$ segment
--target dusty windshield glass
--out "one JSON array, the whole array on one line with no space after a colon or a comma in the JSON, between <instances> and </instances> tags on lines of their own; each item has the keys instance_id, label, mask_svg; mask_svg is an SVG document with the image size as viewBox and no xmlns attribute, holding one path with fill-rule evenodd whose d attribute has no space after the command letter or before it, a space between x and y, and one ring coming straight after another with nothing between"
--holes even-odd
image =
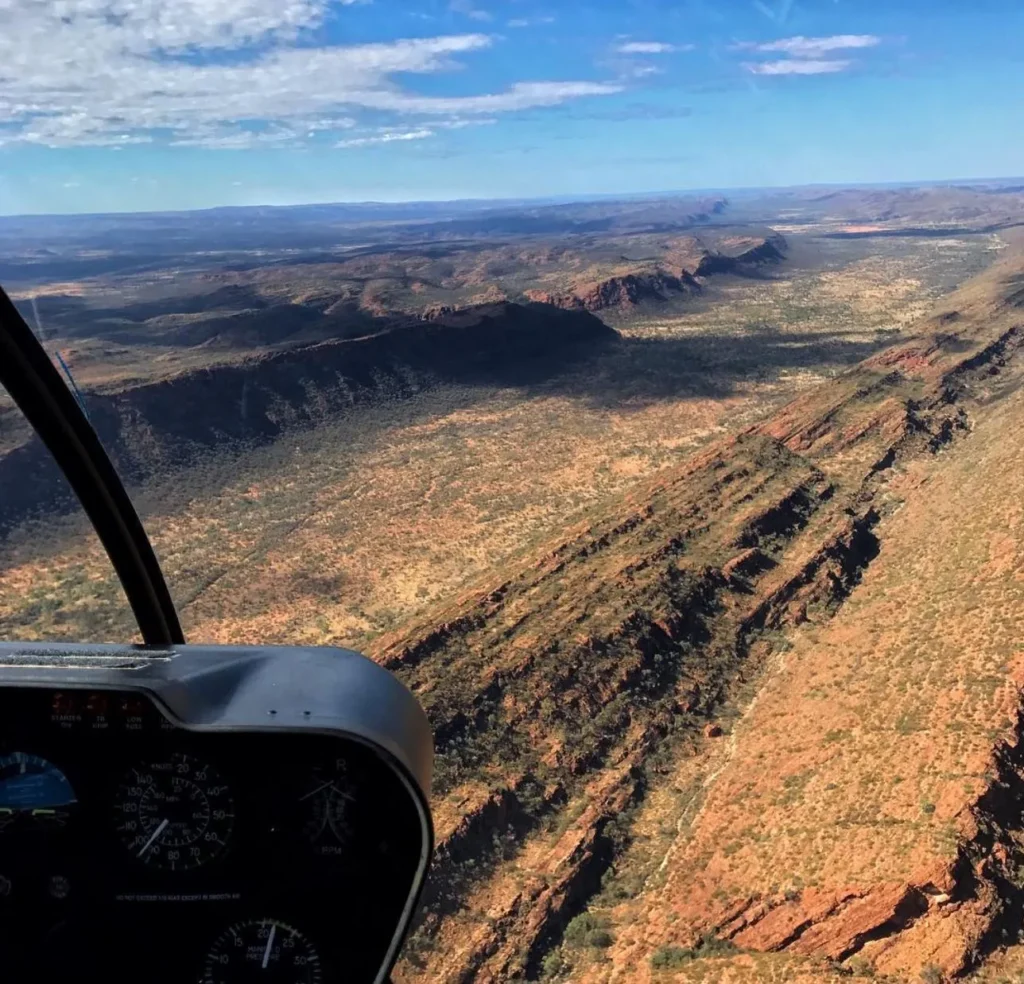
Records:
<instances>
[{"instance_id":1,"label":"dusty windshield glass","mask_svg":"<svg viewBox=\"0 0 1024 984\"><path fill-rule=\"evenodd\" d=\"M436 736L435 812L442 858L396 980L841 980L854 973L936 982L977 970L982 981L1021 974L1018 819L1016 762L1024 536L1019 353L1024 306L1024 218L1019 85L1024 8L1010 3L667 2L535 3L530 0L0 2L0 280L76 393L143 516L190 641L358 648L397 674L424 703ZM17 412L0 399L0 631L7 638L131 639L136 630L108 562Z\"/></svg>"},{"instance_id":2,"label":"dusty windshield glass","mask_svg":"<svg viewBox=\"0 0 1024 984\"><path fill-rule=\"evenodd\" d=\"M58 467L6 390L0 385L0 596L0 640L103 642L139 641L135 622L119 581L88 519ZM56 365L62 365L61 351L41 332L42 339Z\"/></svg>"}]
</instances>

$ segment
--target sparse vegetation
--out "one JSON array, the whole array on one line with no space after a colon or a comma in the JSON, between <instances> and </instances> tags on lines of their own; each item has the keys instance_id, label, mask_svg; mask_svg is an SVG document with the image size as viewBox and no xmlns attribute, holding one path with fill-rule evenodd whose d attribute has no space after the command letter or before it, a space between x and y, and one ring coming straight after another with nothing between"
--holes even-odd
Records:
<instances>
[{"instance_id":1,"label":"sparse vegetation","mask_svg":"<svg viewBox=\"0 0 1024 984\"><path fill-rule=\"evenodd\" d=\"M666 970L679 969L696 958L696 951L691 948L685 948L677 946L663 946L654 952L649 960L653 970Z\"/></svg>"},{"instance_id":2,"label":"sparse vegetation","mask_svg":"<svg viewBox=\"0 0 1024 984\"><path fill-rule=\"evenodd\" d=\"M598 949L605 949L614 941L608 930L608 921L590 912L583 912L572 919L566 927L563 938L566 944L573 947L588 947Z\"/></svg>"},{"instance_id":3,"label":"sparse vegetation","mask_svg":"<svg viewBox=\"0 0 1024 984\"><path fill-rule=\"evenodd\" d=\"M166 472L137 493L193 639L355 645L392 667L423 700L438 734L434 810L446 858L405 958L404 977L557 979L648 956L649 969L702 980L708 965L729 966L737 981L784 980L792 966L705 931L733 920L749 898L797 918L832 892L869 890L955 856L961 845L948 790L974 804L996 772L978 764L1016 719L1016 642L1024 598L1016 581L1016 417L959 366L999 328L995 317L957 322L963 337L922 368L913 360L843 370L889 345L932 336L911 324L934 298L987 259L991 238L820 242L813 270L788 265L763 278L710 283L704 297L602 314L623 332L621 342L557 373L518 385L417 383L397 399L397 381L381 380L379 398L347 413L326 413L274 443L200 457L187 473ZM99 548L72 517L10 532L0 550L0 621L7 636L126 638L131 623ZM933 458L925 443L940 412L970 406L970 450ZM842 968L799 965L807 980L838 980ZM966 496L955 489L977 473L995 477ZM448 285L422 298L469 297L468 288ZM119 385L141 367L124 362L104 385ZM667 925L692 947L658 946ZM853 958L845 970L869 977L872 964ZM540 905L548 915L541 932L526 919ZM976 406L940 377L948 368ZM174 371L198 355L184 347ZM902 457L878 466L896 444Z\"/></svg>"}]
</instances>

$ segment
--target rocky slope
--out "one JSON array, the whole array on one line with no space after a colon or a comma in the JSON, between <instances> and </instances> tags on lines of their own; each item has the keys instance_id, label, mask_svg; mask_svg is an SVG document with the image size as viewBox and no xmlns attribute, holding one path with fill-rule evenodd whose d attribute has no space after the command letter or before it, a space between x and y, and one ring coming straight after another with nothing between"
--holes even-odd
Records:
<instances>
[{"instance_id":1,"label":"rocky slope","mask_svg":"<svg viewBox=\"0 0 1024 984\"><path fill-rule=\"evenodd\" d=\"M772 233L762 238L734 237L734 241L719 242L713 249L703 245L697 239L690 242L686 261L693 267L692 272L681 265L677 273L661 268L639 271L594 282L582 281L574 283L569 290L557 293L541 290L528 290L525 295L531 300L553 305L564 310L583 310L595 312L611 308L628 308L644 302L656 302L700 294L706 277L727 273L745 276L758 274L763 268L783 262L786 258L787 242L780 233Z\"/></svg>"},{"instance_id":2,"label":"rocky slope","mask_svg":"<svg viewBox=\"0 0 1024 984\"><path fill-rule=\"evenodd\" d=\"M270 442L287 428L306 425L383 397L400 398L440 382L523 384L564 369L568 364L619 338L615 331L587 313L561 311L549 306L504 303L441 313L430 321L394 317L377 322L377 330L358 338L343 338L261 355L244 361L181 372L173 377L108 393L88 393L87 408L92 422L123 475L132 481L172 464L177 467L224 441L256 443ZM13 523L28 512L55 504L49 500L63 488L48 454L35 437L0 457L0 486L4 491L0 523Z\"/></svg>"},{"instance_id":3,"label":"rocky slope","mask_svg":"<svg viewBox=\"0 0 1024 984\"><path fill-rule=\"evenodd\" d=\"M694 272L695 276L702 277L725 273L749 275L761 267L782 262L785 258L787 245L784 237L777 232L765 238L762 242L747 246L731 252L720 250L708 251L703 255Z\"/></svg>"},{"instance_id":4,"label":"rocky slope","mask_svg":"<svg viewBox=\"0 0 1024 984\"><path fill-rule=\"evenodd\" d=\"M1004 623L992 647L971 636L971 621L956 621L962 652L934 624L906 674L886 676L887 651L860 645L901 612L901 639L943 612L934 603L937 564L945 557L947 592L954 592L971 537L946 535L1023 450L997 436L1019 426L1023 314L1016 299L1023 266L999 268L955 296L909 339L800 399L763 424L712 447L504 574L379 643L373 655L402 676L427 706L436 731L438 855L425 915L396 979L446 981L533 979L640 980L714 966L730 979L829 979L861 962L905 978L963 972L991 946L1018 906L1016 830L1018 659ZM995 512L1000 497L990 494L974 529L993 539L985 560L992 579L975 608L1008 617L995 591L1009 591L1021 577L1019 511ZM954 478L938 476L950 460L975 479L974 493L953 497ZM737 953L790 952L762 973ZM850 592L861 609L859 635L844 622ZM832 715L864 683L858 705ZM907 593L906 570L916 571L918 590ZM730 723L746 707L742 728Z\"/></svg>"},{"instance_id":5,"label":"rocky slope","mask_svg":"<svg viewBox=\"0 0 1024 984\"><path fill-rule=\"evenodd\" d=\"M609 308L631 306L646 301L661 301L676 297L700 293L700 283L684 269L679 276L661 270L648 273L629 274L611 278L592 284L576 284L568 293L554 294L542 291L530 291L526 294L531 300L546 303L565 310L583 310L595 312Z\"/></svg>"}]
</instances>

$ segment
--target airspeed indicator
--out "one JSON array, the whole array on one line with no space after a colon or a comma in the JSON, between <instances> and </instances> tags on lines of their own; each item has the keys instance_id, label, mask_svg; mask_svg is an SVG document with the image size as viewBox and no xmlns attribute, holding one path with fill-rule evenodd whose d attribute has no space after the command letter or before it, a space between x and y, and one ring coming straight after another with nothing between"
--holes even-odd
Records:
<instances>
[{"instance_id":1,"label":"airspeed indicator","mask_svg":"<svg viewBox=\"0 0 1024 984\"><path fill-rule=\"evenodd\" d=\"M144 865L175 871L195 868L210 862L227 848L234 825L234 803L230 790L212 766L184 753L176 752L161 760L142 764L130 770L118 790L115 803L115 824L124 847Z\"/></svg>"}]
</instances>

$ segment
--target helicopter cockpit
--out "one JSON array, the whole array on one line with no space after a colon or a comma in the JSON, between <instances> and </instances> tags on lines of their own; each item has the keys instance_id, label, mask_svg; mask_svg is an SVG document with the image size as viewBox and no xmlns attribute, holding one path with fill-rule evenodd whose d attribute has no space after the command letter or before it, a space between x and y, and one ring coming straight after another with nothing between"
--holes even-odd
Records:
<instances>
[{"instance_id":1,"label":"helicopter cockpit","mask_svg":"<svg viewBox=\"0 0 1024 984\"><path fill-rule=\"evenodd\" d=\"M138 623L144 644L0 643L0 977L11 982L72 979L179 984L385 982L411 922L431 858L433 838L428 802L433 747L427 718L412 694L386 670L353 651L324 648L186 645L154 552L117 474L77 403L11 301L0 290L0 380L65 473L115 567Z\"/></svg>"}]
</instances>

